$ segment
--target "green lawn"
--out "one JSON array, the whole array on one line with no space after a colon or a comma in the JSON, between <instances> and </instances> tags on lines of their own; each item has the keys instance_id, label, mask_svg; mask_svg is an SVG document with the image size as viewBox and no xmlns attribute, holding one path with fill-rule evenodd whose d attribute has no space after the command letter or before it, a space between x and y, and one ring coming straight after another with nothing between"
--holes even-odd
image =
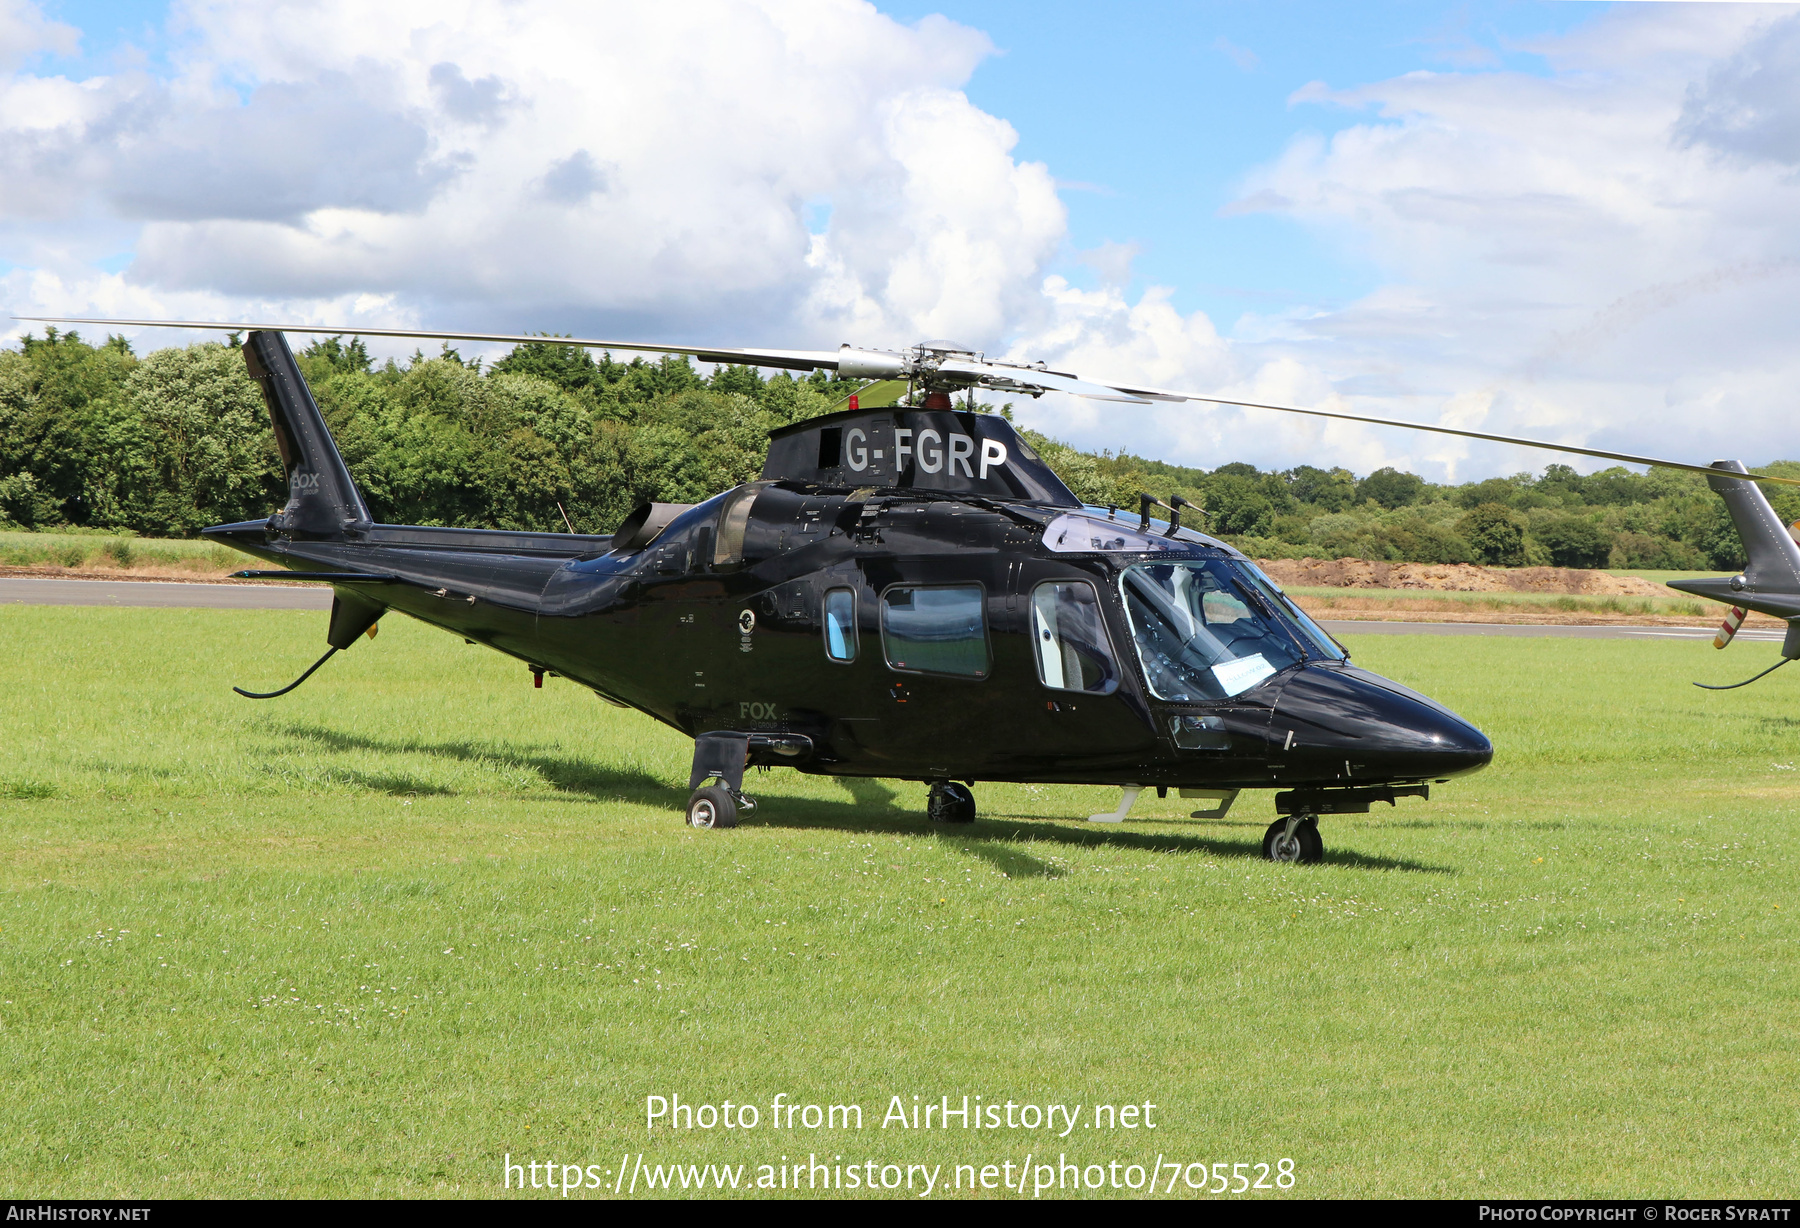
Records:
<instances>
[{"instance_id":1,"label":"green lawn","mask_svg":"<svg viewBox=\"0 0 1800 1228\"><path fill-rule=\"evenodd\" d=\"M815 780L784 770L751 781L762 808L737 831L696 833L680 825L689 743L555 679L536 692L524 667L396 617L285 700L252 704L228 688L285 683L321 650L323 614L0 607L0 826L6 850L0 912L0 1189L9 1197L274 1195L495 1196L505 1161L590 1165L604 1197L624 1157L746 1166L817 1155L833 1164L938 1164L941 1197L959 1164L1092 1163L1294 1163L1295 1195L1790 1196L1799 1177L1800 962L1795 961L1800 674L1718 696L1687 684L1741 678L1773 660L1773 646L1512 638L1346 637L1361 662L1444 699L1495 738L1497 767L1391 812L1324 820L1327 865L1277 868L1256 858L1269 795L1245 796L1226 821L1189 821L1177 799L1146 798L1123 829L1081 822L1113 800L1101 789L978 786L981 821L953 835L927 828L919 785ZM1025 1130L883 1129L890 1097L999 1103L1152 1104L1156 1129ZM760 1105L760 1129L645 1131L647 1095ZM771 1129L775 1097L863 1108L863 1129Z\"/></svg>"},{"instance_id":2,"label":"green lawn","mask_svg":"<svg viewBox=\"0 0 1800 1228\"><path fill-rule=\"evenodd\" d=\"M1674 616L1707 619L1725 610L1723 606L1672 592L1668 597L1512 592L1473 592L1418 589L1383 589L1313 586L1285 586L1286 592L1297 598L1306 598L1308 609L1328 611L1345 599L1358 605L1370 602L1449 602L1473 612L1516 613L1578 613Z\"/></svg>"},{"instance_id":3,"label":"green lawn","mask_svg":"<svg viewBox=\"0 0 1800 1228\"><path fill-rule=\"evenodd\" d=\"M97 532L61 533L0 530L0 566L52 565L73 568L113 568L146 567L214 573L242 565L243 555L204 540L142 538L127 534L110 534Z\"/></svg>"},{"instance_id":4,"label":"green lawn","mask_svg":"<svg viewBox=\"0 0 1800 1228\"><path fill-rule=\"evenodd\" d=\"M1713 577L1729 573L1724 569L1718 569L1694 571L1688 570L1620 569L1607 569L1606 574L1617 577L1637 577L1657 583L1664 583L1674 580Z\"/></svg>"}]
</instances>

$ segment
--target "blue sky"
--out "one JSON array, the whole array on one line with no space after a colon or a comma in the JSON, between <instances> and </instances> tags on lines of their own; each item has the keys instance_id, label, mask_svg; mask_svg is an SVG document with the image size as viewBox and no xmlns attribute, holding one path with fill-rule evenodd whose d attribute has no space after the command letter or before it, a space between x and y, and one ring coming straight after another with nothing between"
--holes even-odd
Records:
<instances>
[{"instance_id":1,"label":"blue sky","mask_svg":"<svg viewBox=\"0 0 1800 1228\"><path fill-rule=\"evenodd\" d=\"M1063 1L966 0L937 8L893 9L904 21L935 10L987 32L1001 52L975 72L967 93L983 109L1010 120L1019 131L1018 157L1047 162L1064 188L1074 249L1093 249L1106 242L1139 244L1133 289L1149 282L1173 287L1178 308L1204 310L1225 330L1246 310L1342 305L1374 289L1381 275L1369 262L1283 218L1260 215L1221 216L1245 174L1303 132L1327 135L1368 118L1337 106L1289 102L1296 89L1316 80L1339 88L1416 72L1547 72L1533 44L1593 18L1608 6L1588 3L1138 3L1109 6ZM1066 258L1058 267L1075 280L1092 281L1094 270Z\"/></svg>"}]
</instances>

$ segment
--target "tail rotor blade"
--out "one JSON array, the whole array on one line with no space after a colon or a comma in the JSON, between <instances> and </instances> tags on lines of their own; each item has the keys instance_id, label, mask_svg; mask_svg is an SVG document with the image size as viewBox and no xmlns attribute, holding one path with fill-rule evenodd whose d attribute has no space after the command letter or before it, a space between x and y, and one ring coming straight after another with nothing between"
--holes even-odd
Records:
<instances>
[{"instance_id":1,"label":"tail rotor blade","mask_svg":"<svg viewBox=\"0 0 1800 1228\"><path fill-rule=\"evenodd\" d=\"M1741 607L1732 606L1712 644L1715 649L1723 649L1730 643L1742 625L1747 615L1747 610Z\"/></svg>"}]
</instances>

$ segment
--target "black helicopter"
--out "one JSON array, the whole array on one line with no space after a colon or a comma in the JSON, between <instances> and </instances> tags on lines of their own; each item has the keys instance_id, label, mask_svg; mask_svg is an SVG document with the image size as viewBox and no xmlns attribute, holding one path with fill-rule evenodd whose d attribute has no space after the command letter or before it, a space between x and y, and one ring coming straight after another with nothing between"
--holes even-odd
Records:
<instances>
[{"instance_id":1,"label":"black helicopter","mask_svg":"<svg viewBox=\"0 0 1800 1228\"><path fill-rule=\"evenodd\" d=\"M523 660L534 675L566 678L695 738L686 821L695 827L728 828L756 804L742 792L747 767L790 766L806 773L918 780L927 785L931 821L972 822L976 781L1119 785L1121 805L1094 820L1121 822L1144 787L1212 801L1198 816L1223 816L1243 789L1277 789L1262 852L1273 861L1317 862L1323 855L1318 816L1363 812L1485 767L1494 751L1484 734L1437 702L1351 663L1348 653L1241 552L1180 522L1185 501L1143 498L1136 513L1083 505L1001 415L954 410L950 392L976 386L1035 395L1051 389L1120 402L1231 400L1094 382L1035 366L996 363L962 347L930 342L909 352L708 349L532 337L360 330L366 335L566 344L691 355L704 361L835 371L841 376L906 380L925 396L918 407L854 408L775 431L761 477L695 505L642 505L608 536L374 524L282 334L353 330L182 322L85 320L67 322L247 330L244 357L267 402L290 491L286 505L269 519L214 526L204 536L286 568L239 575L325 581L335 589L325 655L288 687L251 698L285 695L393 609ZM1752 478L1722 479L1717 469L1538 443L1559 450L1707 472L1731 490L1732 510L1767 506ZM1420 424L1269 405L1265 408L1418 428ZM1422 429L1523 444L1534 442L1437 426ZM1787 541L1800 612L1800 553Z\"/></svg>"}]
</instances>

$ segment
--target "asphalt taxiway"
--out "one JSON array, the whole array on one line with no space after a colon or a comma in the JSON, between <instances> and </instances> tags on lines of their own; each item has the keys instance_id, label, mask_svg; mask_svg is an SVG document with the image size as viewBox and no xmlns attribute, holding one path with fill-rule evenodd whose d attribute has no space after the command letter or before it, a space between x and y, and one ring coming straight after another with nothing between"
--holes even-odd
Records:
<instances>
[{"instance_id":1,"label":"asphalt taxiway","mask_svg":"<svg viewBox=\"0 0 1800 1228\"><path fill-rule=\"evenodd\" d=\"M332 595L328 585L238 584L0 577L0 605L12 604L231 609L286 609L329 610ZM1645 638L1712 639L1716 626L1669 626L1498 624L1470 622L1410 622L1363 620L1318 620L1333 636L1376 635L1504 636L1621 639ZM1748 641L1782 641L1781 630L1746 629L1736 638Z\"/></svg>"}]
</instances>

